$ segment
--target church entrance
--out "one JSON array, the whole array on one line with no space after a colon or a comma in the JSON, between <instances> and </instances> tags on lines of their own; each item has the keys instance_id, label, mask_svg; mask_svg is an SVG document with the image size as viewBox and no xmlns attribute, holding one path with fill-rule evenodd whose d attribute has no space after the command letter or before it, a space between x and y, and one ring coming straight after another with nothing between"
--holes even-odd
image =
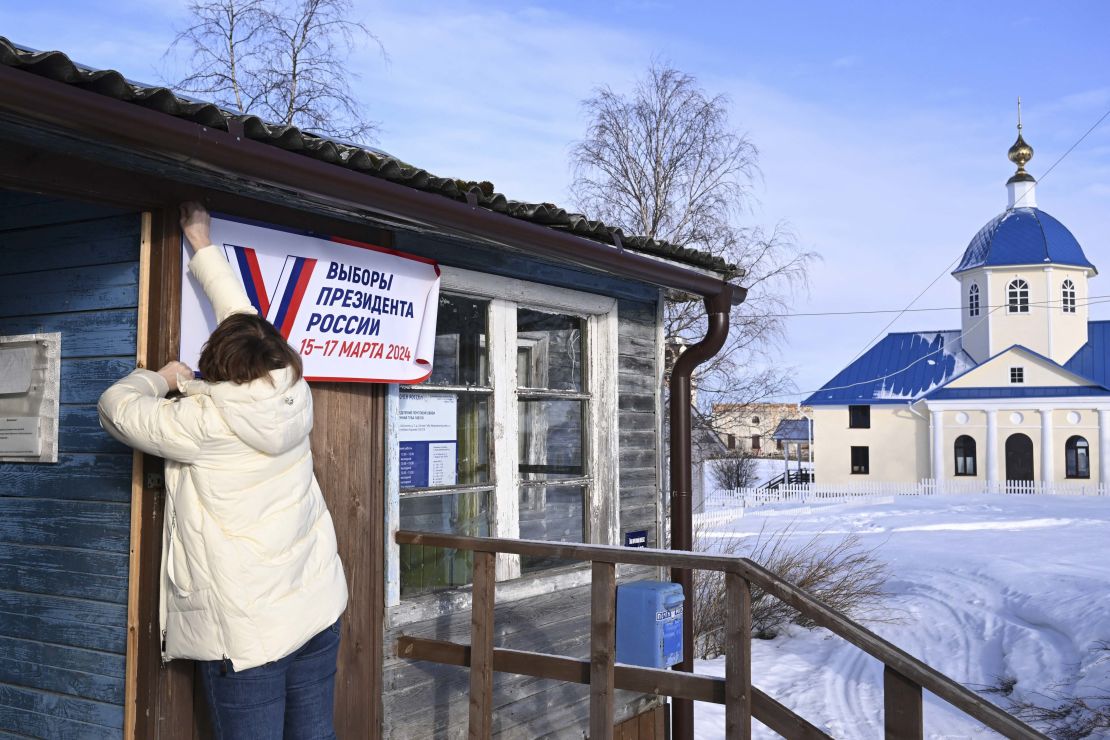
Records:
<instances>
[{"instance_id":1,"label":"church entrance","mask_svg":"<svg viewBox=\"0 0 1110 740\"><path fill-rule=\"evenodd\" d=\"M1033 446L1032 441L1026 434L1016 433L1007 438L1005 447L1006 472L1005 477L1007 481L1034 481Z\"/></svg>"}]
</instances>

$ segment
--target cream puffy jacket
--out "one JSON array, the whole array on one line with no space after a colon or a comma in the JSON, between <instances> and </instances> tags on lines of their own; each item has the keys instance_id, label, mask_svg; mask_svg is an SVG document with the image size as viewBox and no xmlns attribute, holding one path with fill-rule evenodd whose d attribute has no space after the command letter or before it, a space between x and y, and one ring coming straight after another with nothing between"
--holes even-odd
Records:
<instances>
[{"instance_id":1,"label":"cream puffy jacket","mask_svg":"<svg viewBox=\"0 0 1110 740\"><path fill-rule=\"evenodd\" d=\"M312 399L307 383L283 368L249 384L187 380L181 383L183 396L169 401L167 382L155 372L138 369L109 388L98 402L102 426L114 437L135 448L165 458L166 512L163 538L160 604L164 659L230 660L237 671L284 658L334 622L346 608L347 590L331 518L314 475L308 437L313 425ZM189 267L204 287L220 321L233 313L254 311L227 261L216 247L199 249Z\"/></svg>"}]
</instances>

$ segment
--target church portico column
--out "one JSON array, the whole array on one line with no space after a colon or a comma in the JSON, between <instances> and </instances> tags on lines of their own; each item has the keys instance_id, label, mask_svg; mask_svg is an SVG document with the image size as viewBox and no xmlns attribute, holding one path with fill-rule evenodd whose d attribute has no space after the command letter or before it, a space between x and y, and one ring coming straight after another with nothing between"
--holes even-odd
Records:
<instances>
[{"instance_id":1,"label":"church portico column","mask_svg":"<svg viewBox=\"0 0 1110 740\"><path fill-rule=\"evenodd\" d=\"M1052 409L1039 409L1041 424L1041 481L1046 484L1051 484L1054 479L1053 432Z\"/></svg>"},{"instance_id":2,"label":"church portico column","mask_svg":"<svg viewBox=\"0 0 1110 740\"><path fill-rule=\"evenodd\" d=\"M986 415L987 420L986 435L986 476L989 489L992 493L997 488L999 481L997 410L987 410Z\"/></svg>"},{"instance_id":3,"label":"church portico column","mask_svg":"<svg viewBox=\"0 0 1110 740\"><path fill-rule=\"evenodd\" d=\"M944 477L944 437L943 412L936 410L931 410L930 415L931 447L932 464L931 469L932 477L939 485Z\"/></svg>"},{"instance_id":4,"label":"church portico column","mask_svg":"<svg viewBox=\"0 0 1110 740\"><path fill-rule=\"evenodd\" d=\"M1099 483L1102 485L1110 485L1110 409L1104 408L1098 409L1099 429L1099 442L1098 446L1099 456Z\"/></svg>"}]
</instances>

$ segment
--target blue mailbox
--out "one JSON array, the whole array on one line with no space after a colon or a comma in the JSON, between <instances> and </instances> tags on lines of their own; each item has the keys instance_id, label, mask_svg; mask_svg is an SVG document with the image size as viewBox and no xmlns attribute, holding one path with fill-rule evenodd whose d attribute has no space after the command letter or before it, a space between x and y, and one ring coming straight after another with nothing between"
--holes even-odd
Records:
<instances>
[{"instance_id":1,"label":"blue mailbox","mask_svg":"<svg viewBox=\"0 0 1110 740\"><path fill-rule=\"evenodd\" d=\"M684 596L681 586L677 583L654 581L641 581L618 586L617 592L616 662L658 668L666 668L681 662L683 650L682 633Z\"/></svg>"}]
</instances>

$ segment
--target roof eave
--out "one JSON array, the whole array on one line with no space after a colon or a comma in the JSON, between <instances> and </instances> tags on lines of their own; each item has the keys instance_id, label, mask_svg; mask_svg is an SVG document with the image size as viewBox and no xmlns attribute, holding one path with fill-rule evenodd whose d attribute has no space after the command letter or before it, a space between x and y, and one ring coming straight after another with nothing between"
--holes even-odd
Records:
<instances>
[{"instance_id":1,"label":"roof eave","mask_svg":"<svg viewBox=\"0 0 1110 740\"><path fill-rule=\"evenodd\" d=\"M254 180L288 188L340 204L457 231L529 251L539 256L706 297L719 295L729 284L725 274L702 271L604 244L354 171L211 127L198 124L0 64L0 108L31 120L52 124L97 139L140 150L153 150L187 161L196 162Z\"/></svg>"}]
</instances>

